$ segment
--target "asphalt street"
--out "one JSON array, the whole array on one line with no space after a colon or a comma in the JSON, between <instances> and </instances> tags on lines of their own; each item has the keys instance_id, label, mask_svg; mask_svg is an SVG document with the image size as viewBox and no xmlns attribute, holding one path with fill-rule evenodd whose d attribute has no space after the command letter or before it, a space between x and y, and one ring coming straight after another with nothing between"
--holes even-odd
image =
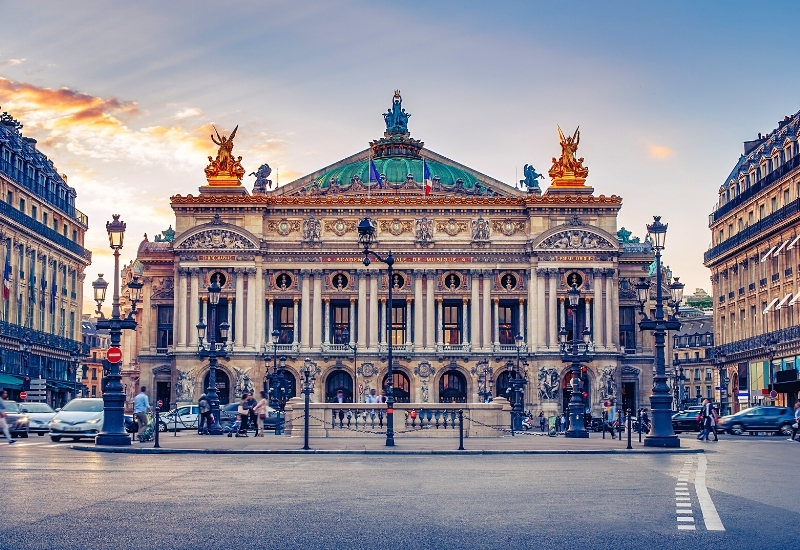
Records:
<instances>
[{"instance_id":1,"label":"asphalt street","mask_svg":"<svg viewBox=\"0 0 800 550\"><path fill-rule=\"evenodd\" d=\"M4 504L0 509L0 548L238 548L528 548L760 548L781 549L795 546L800 516L797 467L800 445L778 437L726 437L716 443L705 443L705 454L392 456L308 455L133 455L80 452L42 438L31 438L10 446L0 441L0 472Z\"/></svg>"}]
</instances>

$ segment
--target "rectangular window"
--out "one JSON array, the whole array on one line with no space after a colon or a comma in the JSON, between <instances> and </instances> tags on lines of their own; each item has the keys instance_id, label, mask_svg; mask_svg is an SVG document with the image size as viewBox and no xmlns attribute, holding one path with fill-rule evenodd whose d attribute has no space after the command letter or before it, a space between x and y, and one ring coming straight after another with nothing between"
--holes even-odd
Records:
<instances>
[{"instance_id":1,"label":"rectangular window","mask_svg":"<svg viewBox=\"0 0 800 550\"><path fill-rule=\"evenodd\" d=\"M71 269L70 274L70 282L71 296L72 300L77 298L76 291L76 271Z\"/></svg>"},{"instance_id":2,"label":"rectangular window","mask_svg":"<svg viewBox=\"0 0 800 550\"><path fill-rule=\"evenodd\" d=\"M13 193L12 191L8 191L7 193L7 197L6 202L11 205L13 204Z\"/></svg>"},{"instance_id":3,"label":"rectangular window","mask_svg":"<svg viewBox=\"0 0 800 550\"><path fill-rule=\"evenodd\" d=\"M784 190L783 197L784 202L784 206L789 204L790 202L790 193L788 189L786 190Z\"/></svg>"},{"instance_id":4,"label":"rectangular window","mask_svg":"<svg viewBox=\"0 0 800 550\"><path fill-rule=\"evenodd\" d=\"M75 312L73 311L74 312L70 312L69 321L70 322L69 327L69 338L72 340L76 339L75 338Z\"/></svg>"},{"instance_id":5,"label":"rectangular window","mask_svg":"<svg viewBox=\"0 0 800 550\"><path fill-rule=\"evenodd\" d=\"M58 220L54 218L53 221L53 230L56 231L58 230Z\"/></svg>"},{"instance_id":6,"label":"rectangular window","mask_svg":"<svg viewBox=\"0 0 800 550\"><path fill-rule=\"evenodd\" d=\"M748 225L753 225L754 221L754 212L752 211L751 210L748 214Z\"/></svg>"},{"instance_id":7,"label":"rectangular window","mask_svg":"<svg viewBox=\"0 0 800 550\"><path fill-rule=\"evenodd\" d=\"M93 385L91 389L91 394L93 398L97 396L97 386L95 386Z\"/></svg>"},{"instance_id":8,"label":"rectangular window","mask_svg":"<svg viewBox=\"0 0 800 550\"><path fill-rule=\"evenodd\" d=\"M628 352L632 352L636 350L636 307L620 307L620 346Z\"/></svg>"},{"instance_id":9,"label":"rectangular window","mask_svg":"<svg viewBox=\"0 0 800 550\"><path fill-rule=\"evenodd\" d=\"M157 308L157 348L161 349L165 349L173 344L173 305L159 305Z\"/></svg>"},{"instance_id":10,"label":"rectangular window","mask_svg":"<svg viewBox=\"0 0 800 550\"><path fill-rule=\"evenodd\" d=\"M355 342L356 338L356 334L348 334L348 338L345 340L344 333L346 329L349 333L350 327L350 307L348 302L339 302L330 304L330 324L332 331L332 343L340 345L349 344L351 337Z\"/></svg>"},{"instance_id":11,"label":"rectangular window","mask_svg":"<svg viewBox=\"0 0 800 550\"><path fill-rule=\"evenodd\" d=\"M64 308L61 308L60 311L59 336L64 337L65 328L66 320L66 312Z\"/></svg>"},{"instance_id":12,"label":"rectangular window","mask_svg":"<svg viewBox=\"0 0 800 550\"><path fill-rule=\"evenodd\" d=\"M38 210L36 206L32 206L31 209L31 217L35 220L39 219L38 218Z\"/></svg>"},{"instance_id":13,"label":"rectangular window","mask_svg":"<svg viewBox=\"0 0 800 550\"><path fill-rule=\"evenodd\" d=\"M96 368L92 368L92 374L91 379L93 380L97 380L97 370Z\"/></svg>"},{"instance_id":14,"label":"rectangular window","mask_svg":"<svg viewBox=\"0 0 800 550\"><path fill-rule=\"evenodd\" d=\"M712 379L712 375L710 367L705 370L705 380L707 381L711 381Z\"/></svg>"},{"instance_id":15,"label":"rectangular window","mask_svg":"<svg viewBox=\"0 0 800 550\"><path fill-rule=\"evenodd\" d=\"M48 224L48 214L47 212L43 212L42 215L42 222L46 227Z\"/></svg>"},{"instance_id":16,"label":"rectangular window","mask_svg":"<svg viewBox=\"0 0 800 550\"><path fill-rule=\"evenodd\" d=\"M72 240L75 242L77 242L77 232L78 231L74 230L72 232Z\"/></svg>"},{"instance_id":17,"label":"rectangular window","mask_svg":"<svg viewBox=\"0 0 800 550\"><path fill-rule=\"evenodd\" d=\"M700 379L700 369L694 369L694 379L695 381L699 381Z\"/></svg>"},{"instance_id":18,"label":"rectangular window","mask_svg":"<svg viewBox=\"0 0 800 550\"><path fill-rule=\"evenodd\" d=\"M407 325L406 312L406 303L395 303L392 308L391 317L391 344L395 346L405 344L406 340Z\"/></svg>"},{"instance_id":19,"label":"rectangular window","mask_svg":"<svg viewBox=\"0 0 800 550\"><path fill-rule=\"evenodd\" d=\"M516 345L516 335L518 331L515 313L516 308L511 305L500 304L498 310L499 338L499 343L502 345Z\"/></svg>"},{"instance_id":20,"label":"rectangular window","mask_svg":"<svg viewBox=\"0 0 800 550\"><path fill-rule=\"evenodd\" d=\"M773 213L777 211L777 197L772 197L771 200L771 213Z\"/></svg>"},{"instance_id":21,"label":"rectangular window","mask_svg":"<svg viewBox=\"0 0 800 550\"><path fill-rule=\"evenodd\" d=\"M68 228L66 224L64 224L63 227L62 233L64 237L67 237Z\"/></svg>"},{"instance_id":22,"label":"rectangular window","mask_svg":"<svg viewBox=\"0 0 800 550\"><path fill-rule=\"evenodd\" d=\"M294 304L291 302L283 304L276 302L274 307L276 308L277 312L274 319L275 329L279 331L278 343L286 345L294 343Z\"/></svg>"},{"instance_id":23,"label":"rectangular window","mask_svg":"<svg viewBox=\"0 0 800 550\"><path fill-rule=\"evenodd\" d=\"M20 198L19 203L19 210L24 213L26 212L26 203L25 199Z\"/></svg>"},{"instance_id":24,"label":"rectangular window","mask_svg":"<svg viewBox=\"0 0 800 550\"><path fill-rule=\"evenodd\" d=\"M444 304L442 309L443 313L443 340L444 344L455 345L461 344L462 324L461 305L452 305Z\"/></svg>"},{"instance_id":25,"label":"rectangular window","mask_svg":"<svg viewBox=\"0 0 800 550\"><path fill-rule=\"evenodd\" d=\"M760 219L763 219L766 215L765 206L766 205L763 204L759 205L759 209Z\"/></svg>"}]
</instances>

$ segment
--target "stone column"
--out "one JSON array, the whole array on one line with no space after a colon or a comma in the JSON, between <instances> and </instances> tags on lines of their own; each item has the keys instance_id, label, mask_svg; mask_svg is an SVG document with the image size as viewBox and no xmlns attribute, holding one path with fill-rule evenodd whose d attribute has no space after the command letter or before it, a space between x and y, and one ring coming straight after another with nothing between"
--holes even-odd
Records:
<instances>
[{"instance_id":1,"label":"stone column","mask_svg":"<svg viewBox=\"0 0 800 550\"><path fill-rule=\"evenodd\" d=\"M200 270L196 268L192 268L190 271L190 284L189 321L190 345L192 348L196 348L198 344L198 336L196 330L192 330L199 322L199 282Z\"/></svg>"},{"instance_id":2,"label":"stone column","mask_svg":"<svg viewBox=\"0 0 800 550\"><path fill-rule=\"evenodd\" d=\"M559 298L559 317L560 321L559 326L559 332L565 328L566 317L565 306L565 298ZM573 333L573 338L575 336Z\"/></svg>"},{"instance_id":3,"label":"stone column","mask_svg":"<svg viewBox=\"0 0 800 550\"><path fill-rule=\"evenodd\" d=\"M410 346L411 342L411 328L410 326L412 318L412 298L408 297L406 299L406 335L405 344Z\"/></svg>"},{"instance_id":4,"label":"stone column","mask_svg":"<svg viewBox=\"0 0 800 550\"><path fill-rule=\"evenodd\" d=\"M426 280L426 333L425 348L429 350L433 350L435 346L435 300L436 274L436 270L425 270Z\"/></svg>"},{"instance_id":5,"label":"stone column","mask_svg":"<svg viewBox=\"0 0 800 550\"><path fill-rule=\"evenodd\" d=\"M319 269L312 270L313 280L313 297L311 317L312 327L312 337L310 345L313 348L318 348L322 340L322 319L320 319L322 311L322 298L321 293L323 272Z\"/></svg>"},{"instance_id":6,"label":"stone column","mask_svg":"<svg viewBox=\"0 0 800 550\"><path fill-rule=\"evenodd\" d=\"M301 319L300 336L301 348L306 351L310 350L311 341L310 322L311 309L310 298L310 289L311 285L310 274L310 270L301 270L301 284L302 282L300 313ZM295 326L296 341L297 339L297 331Z\"/></svg>"},{"instance_id":7,"label":"stone column","mask_svg":"<svg viewBox=\"0 0 800 550\"><path fill-rule=\"evenodd\" d=\"M525 310L524 303L524 299L520 298L519 301L519 307L518 320L519 318L518 327L518 334L523 335L523 343L527 342L526 336L524 328L525 324L524 323L524 316ZM516 338L516 335L513 336Z\"/></svg>"},{"instance_id":8,"label":"stone column","mask_svg":"<svg viewBox=\"0 0 800 550\"><path fill-rule=\"evenodd\" d=\"M471 317L470 336L469 340L473 351L481 348L480 333L480 274L479 270L474 269L470 270L471 300Z\"/></svg>"},{"instance_id":9,"label":"stone column","mask_svg":"<svg viewBox=\"0 0 800 550\"><path fill-rule=\"evenodd\" d=\"M605 282L605 299L604 303L606 328L605 340L607 347L612 348L614 347L614 343L613 330L614 326L613 321L613 295L612 291L613 279L613 270L604 270Z\"/></svg>"},{"instance_id":10,"label":"stone column","mask_svg":"<svg viewBox=\"0 0 800 550\"><path fill-rule=\"evenodd\" d=\"M493 317L494 321L493 326L492 340L495 347L500 345L499 338L499 299L495 298L493 301Z\"/></svg>"},{"instance_id":11,"label":"stone column","mask_svg":"<svg viewBox=\"0 0 800 550\"><path fill-rule=\"evenodd\" d=\"M298 346L300 341L300 329L299 331L300 323L299 319L300 315L299 309L300 310L298 298L295 297L293 301L293 341L292 343L294 347ZM306 298L307 301L307 295ZM306 330L307 333L307 327Z\"/></svg>"},{"instance_id":12,"label":"stone column","mask_svg":"<svg viewBox=\"0 0 800 550\"><path fill-rule=\"evenodd\" d=\"M255 323L253 345L257 351L262 350L264 335L265 306L263 286L264 279L263 278L262 268L259 265L255 270L255 280L253 281L252 290L254 293L254 303Z\"/></svg>"},{"instance_id":13,"label":"stone column","mask_svg":"<svg viewBox=\"0 0 800 550\"><path fill-rule=\"evenodd\" d=\"M413 349L420 352L423 348L423 312L422 271L413 271L414 283L414 308L413 345L414 343Z\"/></svg>"},{"instance_id":14,"label":"stone column","mask_svg":"<svg viewBox=\"0 0 800 550\"><path fill-rule=\"evenodd\" d=\"M585 324L587 329L591 332L592 325L591 320L591 297L587 295L584 297L585 307Z\"/></svg>"},{"instance_id":15,"label":"stone column","mask_svg":"<svg viewBox=\"0 0 800 550\"><path fill-rule=\"evenodd\" d=\"M618 281L617 277L618 271L614 268L609 269L610 297L612 319L611 324L614 329L612 332L612 342L616 349L619 349L619 312Z\"/></svg>"},{"instance_id":16,"label":"stone column","mask_svg":"<svg viewBox=\"0 0 800 550\"><path fill-rule=\"evenodd\" d=\"M229 294L227 297L227 317L231 330L233 326L234 316L234 301ZM229 342L233 343L232 342L233 334L229 332ZM218 317L216 320L218 324L222 321ZM205 323L208 324L209 320Z\"/></svg>"},{"instance_id":17,"label":"stone column","mask_svg":"<svg viewBox=\"0 0 800 550\"><path fill-rule=\"evenodd\" d=\"M272 343L272 333L275 328L274 309L274 300L271 296L268 300L268 324L266 332L266 341ZM294 332L297 332L296 324Z\"/></svg>"},{"instance_id":18,"label":"stone column","mask_svg":"<svg viewBox=\"0 0 800 550\"><path fill-rule=\"evenodd\" d=\"M606 343L604 337L602 321L603 310L602 291L602 280L601 275L602 271L599 269L592 269L592 281L594 292L593 330L594 342L596 346L606 348Z\"/></svg>"},{"instance_id":19,"label":"stone column","mask_svg":"<svg viewBox=\"0 0 800 550\"><path fill-rule=\"evenodd\" d=\"M187 288L187 278L188 270L183 268L178 268L179 278L179 283L175 298L176 310L174 313L174 318L176 326L176 337L175 341L178 348L186 348L186 336L187 314L186 310Z\"/></svg>"},{"instance_id":20,"label":"stone column","mask_svg":"<svg viewBox=\"0 0 800 550\"><path fill-rule=\"evenodd\" d=\"M331 336L330 323L330 302L329 298L324 298L324 327L323 342L328 343L332 342Z\"/></svg>"},{"instance_id":21,"label":"stone column","mask_svg":"<svg viewBox=\"0 0 800 550\"><path fill-rule=\"evenodd\" d=\"M531 268L527 273L529 281L528 287L527 322L527 336L526 340L528 344L528 351L535 351L538 346L537 324L538 320L536 302L538 284L536 272L535 268Z\"/></svg>"},{"instance_id":22,"label":"stone column","mask_svg":"<svg viewBox=\"0 0 800 550\"><path fill-rule=\"evenodd\" d=\"M351 332L353 340L356 341L361 349L365 349L367 345L367 277L366 272L362 270L358 276L358 310L356 318L358 330L354 335L352 329Z\"/></svg>"},{"instance_id":23,"label":"stone column","mask_svg":"<svg viewBox=\"0 0 800 550\"><path fill-rule=\"evenodd\" d=\"M355 299L351 297L350 302L349 327L349 344L352 345L356 342L356 321L355 314L356 308Z\"/></svg>"},{"instance_id":24,"label":"stone column","mask_svg":"<svg viewBox=\"0 0 800 550\"><path fill-rule=\"evenodd\" d=\"M436 299L437 305L438 320L437 325L437 342L439 346L443 345L443 307L442 298L440 297Z\"/></svg>"},{"instance_id":25,"label":"stone column","mask_svg":"<svg viewBox=\"0 0 800 550\"><path fill-rule=\"evenodd\" d=\"M469 301L465 296L462 300L462 336L461 340L462 346L466 346L468 342L468 307Z\"/></svg>"},{"instance_id":26,"label":"stone column","mask_svg":"<svg viewBox=\"0 0 800 550\"><path fill-rule=\"evenodd\" d=\"M483 270L483 309L482 313L483 317L482 330L482 348L487 351L491 349L492 345L492 335L491 326L492 320L491 299L491 295L493 272L490 270Z\"/></svg>"},{"instance_id":27,"label":"stone column","mask_svg":"<svg viewBox=\"0 0 800 550\"><path fill-rule=\"evenodd\" d=\"M545 289L546 285L545 276L547 269L543 268L536 268L536 275L537 287L536 294L537 298L536 300L537 322L536 326L537 342L537 349L545 348L547 344L546 339L546 306Z\"/></svg>"},{"instance_id":28,"label":"stone column","mask_svg":"<svg viewBox=\"0 0 800 550\"><path fill-rule=\"evenodd\" d=\"M235 348L242 348L244 344L245 319L244 318L244 284L245 270L242 268L235 268L235 321L234 344Z\"/></svg>"},{"instance_id":29,"label":"stone column","mask_svg":"<svg viewBox=\"0 0 800 550\"><path fill-rule=\"evenodd\" d=\"M247 268L243 274L244 281L246 281L247 287L246 312L246 317L245 337L246 347L251 348L255 348L255 333L254 335L256 313L255 308L256 298L254 278L255 274L255 268Z\"/></svg>"},{"instance_id":30,"label":"stone column","mask_svg":"<svg viewBox=\"0 0 800 550\"><path fill-rule=\"evenodd\" d=\"M153 323L152 318L151 298L152 290L152 277L143 277L141 281L145 284L142 290L142 312L141 349L145 351L149 351L151 344L151 338L152 328L158 323ZM39 329L44 331L45 327ZM46 310L47 304L44 305Z\"/></svg>"},{"instance_id":31,"label":"stone column","mask_svg":"<svg viewBox=\"0 0 800 550\"><path fill-rule=\"evenodd\" d=\"M369 331L368 329L369 335L368 348L372 350L376 350L378 345L379 321L377 292L378 282L378 274L370 274L369 319L368 323Z\"/></svg>"},{"instance_id":32,"label":"stone column","mask_svg":"<svg viewBox=\"0 0 800 550\"><path fill-rule=\"evenodd\" d=\"M388 344L387 335L387 298L381 298L381 313L380 326L381 342L384 344Z\"/></svg>"},{"instance_id":33,"label":"stone column","mask_svg":"<svg viewBox=\"0 0 800 550\"><path fill-rule=\"evenodd\" d=\"M549 280L549 294L548 298L549 314L549 321L548 348L551 350L559 350L557 320L557 288L559 273L558 269L552 268L548 270Z\"/></svg>"}]
</instances>

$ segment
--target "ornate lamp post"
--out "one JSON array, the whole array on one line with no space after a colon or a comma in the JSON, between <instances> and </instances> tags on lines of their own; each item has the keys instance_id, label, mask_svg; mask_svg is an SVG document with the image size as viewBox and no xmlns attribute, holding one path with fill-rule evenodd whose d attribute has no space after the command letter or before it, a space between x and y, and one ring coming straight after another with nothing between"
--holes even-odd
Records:
<instances>
[{"instance_id":1,"label":"ornate lamp post","mask_svg":"<svg viewBox=\"0 0 800 550\"><path fill-rule=\"evenodd\" d=\"M68 376L72 378L73 386L73 398L78 397L78 368L80 360L79 348L71 352L70 359L68 369L67 368Z\"/></svg>"},{"instance_id":2,"label":"ornate lamp post","mask_svg":"<svg viewBox=\"0 0 800 550\"><path fill-rule=\"evenodd\" d=\"M282 435L282 415L285 405L285 383L286 379L285 372L285 365L286 357L281 355L279 365L276 359L273 365L273 372L266 376L270 384L270 407L276 411L276 422L275 435Z\"/></svg>"},{"instance_id":3,"label":"ornate lamp post","mask_svg":"<svg viewBox=\"0 0 800 550\"><path fill-rule=\"evenodd\" d=\"M26 331L20 341L20 348L23 373L30 378L31 374L29 371L30 356L32 349L32 342L28 331ZM41 367L39 370L38 377L41 378Z\"/></svg>"},{"instance_id":4,"label":"ornate lamp post","mask_svg":"<svg viewBox=\"0 0 800 550\"><path fill-rule=\"evenodd\" d=\"M360 402L361 396L358 385L357 380L357 345L355 342L351 344L350 341L350 334L348 328L344 328L342 332L342 337L345 342L345 345L353 352L354 370L354 376L355 386L354 391L359 392L358 396L354 396L353 402L356 403Z\"/></svg>"},{"instance_id":5,"label":"ornate lamp post","mask_svg":"<svg viewBox=\"0 0 800 550\"><path fill-rule=\"evenodd\" d=\"M494 370L489 366L488 361L484 360L478 364L478 379L479 389L478 394L482 403L488 403L492 397L493 391L493 380L492 375Z\"/></svg>"},{"instance_id":6,"label":"ornate lamp post","mask_svg":"<svg viewBox=\"0 0 800 550\"><path fill-rule=\"evenodd\" d=\"M681 325L676 316L682 299L684 285L676 278L670 286L670 291L674 313L670 319L665 319L664 304L669 298L663 295L661 260L661 252L664 248L665 238L668 224L661 223L660 216L654 216L654 223L646 226L655 250L656 298L655 318L651 320L644 311L645 303L649 300L650 282L643 279L636 287L641 309L642 320L639 324L641 331L651 330L654 332L656 369L653 391L650 399L652 414L652 431L644 440L644 446L663 447L680 447L680 441L673 431L671 420L671 398L667 381L665 361L665 339L668 330L679 330Z\"/></svg>"},{"instance_id":7,"label":"ornate lamp post","mask_svg":"<svg viewBox=\"0 0 800 550\"><path fill-rule=\"evenodd\" d=\"M305 396L304 407L304 450L309 450L309 423L310 407L309 409L310 396L314 391L315 374L312 368L313 363L309 358L305 358L304 366L301 373L303 377L303 385L302 392Z\"/></svg>"},{"instance_id":8,"label":"ornate lamp post","mask_svg":"<svg viewBox=\"0 0 800 550\"><path fill-rule=\"evenodd\" d=\"M588 438L589 434L585 427L585 405L582 397L580 384L581 370L581 364L591 362L593 358L590 352L590 333L588 327L583 330L583 340L577 338L577 322L578 306L580 299L580 291L573 282L568 294L568 307L573 313L573 335L570 341L566 340L567 334L566 327L560 330L561 343L562 363L570 363L572 371L572 389L570 401L568 406L569 412L569 427L565 433L565 437L576 438Z\"/></svg>"},{"instance_id":9,"label":"ornate lamp post","mask_svg":"<svg viewBox=\"0 0 800 550\"><path fill-rule=\"evenodd\" d=\"M387 265L388 285L388 313L385 320L386 325L388 357L387 380L387 408L386 413L387 419L386 446L394 446L393 411L394 400L393 393L393 368L391 311L393 306L392 287L394 259L390 250L384 258L380 256L369 248L375 243L377 228L375 222L366 217L358 224L359 241L363 248L364 258L362 263L366 266L370 265L370 256Z\"/></svg>"},{"instance_id":10,"label":"ornate lamp post","mask_svg":"<svg viewBox=\"0 0 800 550\"><path fill-rule=\"evenodd\" d=\"M226 343L229 336L230 324L224 320L219 326L221 341L219 346L216 340L216 309L220 298L221 288L216 278L208 288L208 299L210 307L210 324L209 328L202 320L196 326L198 333L198 355L201 359L209 358L209 383L206 394L214 421L213 425L209 429L210 435L222 435L223 431L220 425L220 402L217 392L216 373L218 358L227 358ZM210 329L208 333L208 344L204 344L207 328Z\"/></svg>"},{"instance_id":11,"label":"ornate lamp post","mask_svg":"<svg viewBox=\"0 0 800 550\"><path fill-rule=\"evenodd\" d=\"M720 415L727 415L727 407L726 403L728 386L728 379L725 367L726 355L719 349L715 349L713 352L712 360L718 371L719 385L721 389L720 392Z\"/></svg>"},{"instance_id":12,"label":"ornate lamp post","mask_svg":"<svg viewBox=\"0 0 800 550\"><path fill-rule=\"evenodd\" d=\"M522 424L524 413L524 388L527 383L527 380L522 373L520 358L521 345L524 337L519 333L515 338L516 343L517 359L514 372L512 371L513 376L509 380L513 396L513 405L511 415L511 423L512 435L517 431L522 431Z\"/></svg>"},{"instance_id":13,"label":"ornate lamp post","mask_svg":"<svg viewBox=\"0 0 800 550\"><path fill-rule=\"evenodd\" d=\"M126 318L122 319L120 315L119 289L119 252L123 245L126 224L120 220L118 214L114 214L112 222L107 222L106 227L109 238L110 247L114 252L114 285L111 318L106 320L100 308L105 298L108 284L100 274L98 279L92 283L99 318L96 324L98 330L108 329L110 336L110 347L120 347L122 330L135 330L137 326L135 318L136 306L140 298L141 289L143 285L134 279L128 285L130 292L131 310ZM103 391L104 413L103 431L96 437L96 445L126 446L130 445L131 439L124 429L124 412L125 394L121 383L120 362L109 364L109 374L105 378Z\"/></svg>"},{"instance_id":14,"label":"ornate lamp post","mask_svg":"<svg viewBox=\"0 0 800 550\"><path fill-rule=\"evenodd\" d=\"M775 397L773 397L774 385L774 369L773 364L777 349L777 340L772 336L768 336L763 348L769 359L769 378L768 387L771 404L774 405Z\"/></svg>"}]
</instances>

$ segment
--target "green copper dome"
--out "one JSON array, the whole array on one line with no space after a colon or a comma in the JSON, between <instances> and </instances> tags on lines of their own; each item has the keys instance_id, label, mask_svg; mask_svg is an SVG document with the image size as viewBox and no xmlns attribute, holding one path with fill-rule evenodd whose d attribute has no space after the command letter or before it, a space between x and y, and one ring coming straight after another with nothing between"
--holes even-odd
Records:
<instances>
[{"instance_id":1,"label":"green copper dome","mask_svg":"<svg viewBox=\"0 0 800 550\"><path fill-rule=\"evenodd\" d=\"M386 178L386 182L392 184L398 184L406 182L408 175L412 175L415 182L421 186L424 182L423 173L423 163L422 159L403 157L374 158L373 160L379 173ZM340 166L325 172L315 180L320 189L331 187L332 181L337 183L339 188L344 189L348 188L356 176L364 186L369 183L369 160L363 160ZM435 161L425 159L432 180L438 178L440 185L444 188L455 186L460 178L464 189L472 189L484 187L473 175L462 169ZM372 186L378 186L373 177Z\"/></svg>"}]
</instances>

